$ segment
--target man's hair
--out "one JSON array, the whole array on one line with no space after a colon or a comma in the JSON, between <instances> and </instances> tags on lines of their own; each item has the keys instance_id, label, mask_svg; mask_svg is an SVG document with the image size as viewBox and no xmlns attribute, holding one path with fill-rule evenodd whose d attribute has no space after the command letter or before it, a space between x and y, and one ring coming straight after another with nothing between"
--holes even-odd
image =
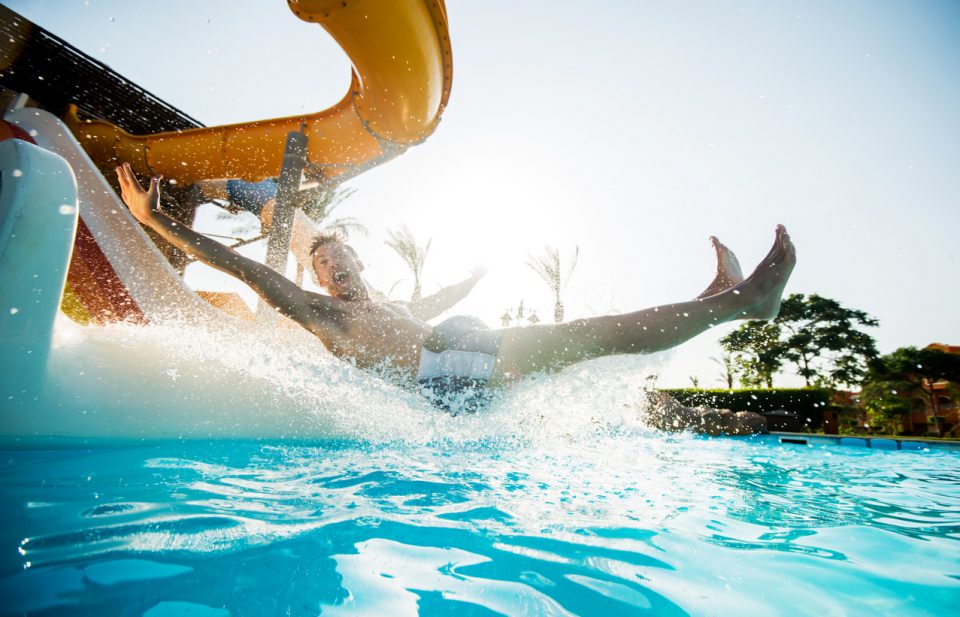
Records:
<instances>
[{"instance_id":1,"label":"man's hair","mask_svg":"<svg viewBox=\"0 0 960 617\"><path fill-rule=\"evenodd\" d=\"M342 245L348 249L355 257L359 257L354 249L346 243L346 238L340 233L335 231L333 232L323 232L314 237L310 250L311 257L320 247L330 244L337 243Z\"/></svg>"}]
</instances>

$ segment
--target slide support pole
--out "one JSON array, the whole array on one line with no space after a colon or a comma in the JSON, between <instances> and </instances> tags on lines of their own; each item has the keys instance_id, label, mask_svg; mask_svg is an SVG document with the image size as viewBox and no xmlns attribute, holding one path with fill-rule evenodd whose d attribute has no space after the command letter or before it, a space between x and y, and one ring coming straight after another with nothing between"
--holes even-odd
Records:
<instances>
[{"instance_id":1,"label":"slide support pole","mask_svg":"<svg viewBox=\"0 0 960 617\"><path fill-rule=\"evenodd\" d=\"M292 229L301 176L306 163L308 139L301 126L301 131L292 131L288 133L282 167L278 183L276 202L271 228L268 240L265 264L285 276L290 246ZM269 307L261 300L258 305L258 313L261 317Z\"/></svg>"}]
</instances>

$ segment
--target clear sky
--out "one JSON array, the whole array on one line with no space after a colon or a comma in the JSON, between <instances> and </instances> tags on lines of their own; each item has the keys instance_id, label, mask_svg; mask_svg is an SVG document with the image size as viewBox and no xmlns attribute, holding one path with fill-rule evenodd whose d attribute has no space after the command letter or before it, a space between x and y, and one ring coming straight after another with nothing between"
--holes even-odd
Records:
<instances>
[{"instance_id":1,"label":"clear sky","mask_svg":"<svg viewBox=\"0 0 960 617\"><path fill-rule=\"evenodd\" d=\"M694 297L710 280L713 268L708 236L714 233L736 250L746 271L769 250L775 223L786 224L798 247L798 265L786 292L819 293L876 316L882 325L873 331L883 353L905 345L960 342L960 170L960 3L948 1L692 2L517 0L447 0L455 68L451 102L435 135L403 156L348 183L357 192L340 210L367 223L372 235L356 241L373 284L386 290L406 275L398 258L383 243L387 230L405 224L433 245L425 270L426 292L464 277L476 261L491 265L488 276L456 311L477 314L491 323L521 300L549 320L553 307L547 289L523 262L551 243L567 255L579 244L580 261L566 295L569 317L625 311ZM349 82L349 61L320 27L299 21L282 2L170 1L159 3L33 0L4 3L210 126L321 110L342 98ZM687 343L662 369L660 385L687 385L692 374L704 385L718 385L717 340L729 326ZM393 295L410 293L402 282Z\"/></svg>"}]
</instances>

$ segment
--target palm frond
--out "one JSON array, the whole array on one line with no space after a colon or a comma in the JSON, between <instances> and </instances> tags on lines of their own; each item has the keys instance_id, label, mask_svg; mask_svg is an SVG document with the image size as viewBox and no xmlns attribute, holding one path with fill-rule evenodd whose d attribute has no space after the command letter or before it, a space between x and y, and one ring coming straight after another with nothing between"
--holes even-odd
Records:
<instances>
[{"instance_id":1,"label":"palm frond","mask_svg":"<svg viewBox=\"0 0 960 617\"><path fill-rule=\"evenodd\" d=\"M333 182L324 182L315 188L298 193L298 205L317 225L322 226L325 219L329 218L332 214L344 201L355 193L357 189L343 189L337 184Z\"/></svg>"},{"instance_id":2,"label":"palm frond","mask_svg":"<svg viewBox=\"0 0 960 617\"><path fill-rule=\"evenodd\" d=\"M325 222L321 229L336 232L345 237L349 238L353 231L365 237L369 235L369 231L367 227L354 217L344 217Z\"/></svg>"},{"instance_id":3,"label":"palm frond","mask_svg":"<svg viewBox=\"0 0 960 617\"><path fill-rule=\"evenodd\" d=\"M536 256L528 255L528 259L526 265L535 271L542 280L549 286L552 291L556 291L560 289L562 280L561 273L559 251L551 246L546 246L542 255Z\"/></svg>"},{"instance_id":4,"label":"palm frond","mask_svg":"<svg viewBox=\"0 0 960 617\"><path fill-rule=\"evenodd\" d=\"M401 258L413 273L415 278L419 280L433 239L427 241L424 245L420 245L409 229L405 225L394 231L388 231L389 240L385 241L385 244L393 249Z\"/></svg>"},{"instance_id":5,"label":"palm frond","mask_svg":"<svg viewBox=\"0 0 960 617\"><path fill-rule=\"evenodd\" d=\"M426 258L432 243L432 239L428 240L424 245L420 245L409 229L405 225L394 231L388 231L389 239L385 243L397 253L412 272L414 287L411 297L411 302L417 302L421 299L422 285L421 278Z\"/></svg>"},{"instance_id":6,"label":"palm frond","mask_svg":"<svg viewBox=\"0 0 960 617\"><path fill-rule=\"evenodd\" d=\"M551 246L546 246L543 253L538 256L528 255L526 265L535 271L538 275L550 288L556 294L565 289L577 265L579 256L579 246L577 244L565 273L561 265L561 259L559 251Z\"/></svg>"},{"instance_id":7,"label":"palm frond","mask_svg":"<svg viewBox=\"0 0 960 617\"><path fill-rule=\"evenodd\" d=\"M577 265L579 256L579 246L575 244L573 255L569 266L567 270L564 286L569 283L569 281Z\"/></svg>"},{"instance_id":8,"label":"palm frond","mask_svg":"<svg viewBox=\"0 0 960 617\"><path fill-rule=\"evenodd\" d=\"M576 266L579 255L579 246L575 246L574 252L569 265L564 274L559 251L554 247L546 246L543 253L537 256L528 255L526 265L535 271L548 286L553 294L555 303L554 312L555 321L558 323L562 321L564 313L564 308L561 296Z\"/></svg>"}]
</instances>

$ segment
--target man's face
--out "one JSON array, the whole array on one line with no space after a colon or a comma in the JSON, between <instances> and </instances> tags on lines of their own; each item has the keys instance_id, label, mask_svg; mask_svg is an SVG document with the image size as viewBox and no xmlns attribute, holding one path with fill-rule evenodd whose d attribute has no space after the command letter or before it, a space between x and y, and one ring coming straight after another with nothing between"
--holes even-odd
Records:
<instances>
[{"instance_id":1,"label":"man's face","mask_svg":"<svg viewBox=\"0 0 960 617\"><path fill-rule=\"evenodd\" d=\"M326 288L332 296L348 300L355 299L362 296L365 289L360 274L363 270L363 265L350 247L337 242L332 242L318 247L312 258L319 286Z\"/></svg>"}]
</instances>

